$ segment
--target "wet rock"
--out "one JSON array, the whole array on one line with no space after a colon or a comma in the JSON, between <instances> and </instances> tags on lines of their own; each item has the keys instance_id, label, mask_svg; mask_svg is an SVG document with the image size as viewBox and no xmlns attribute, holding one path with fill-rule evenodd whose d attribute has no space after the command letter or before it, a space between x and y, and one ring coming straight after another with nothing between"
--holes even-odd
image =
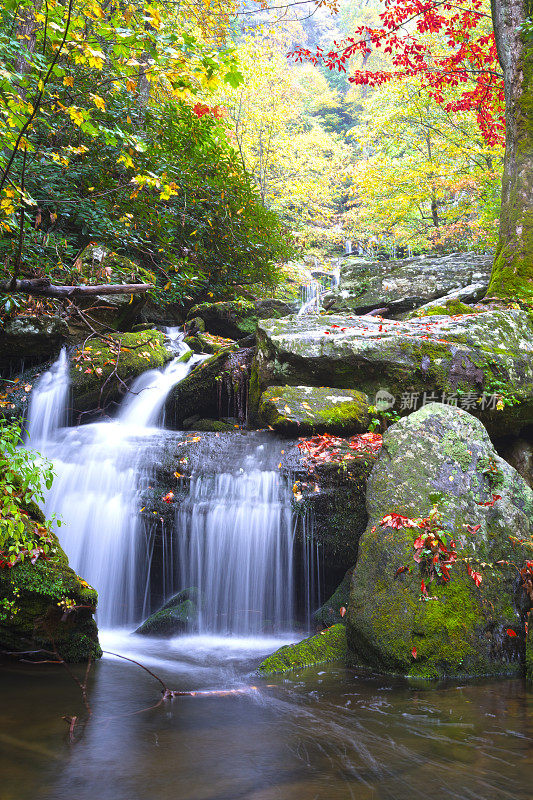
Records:
<instances>
[{"instance_id":1,"label":"wet rock","mask_svg":"<svg viewBox=\"0 0 533 800\"><path fill-rule=\"evenodd\" d=\"M346 642L346 633L344 625L335 625L321 633L294 644L284 646L263 661L257 669L257 675L266 676L282 672L301 669L314 665L338 660L345 661L347 653Z\"/></svg>"},{"instance_id":2,"label":"wet rock","mask_svg":"<svg viewBox=\"0 0 533 800\"><path fill-rule=\"evenodd\" d=\"M203 418L218 418L234 411L234 415L242 421L246 418L246 406L249 370L252 357L254 351L250 349L238 349L228 348L211 357L194 367L187 377L173 387L168 396L165 408L167 426L180 430L184 420L196 415Z\"/></svg>"},{"instance_id":3,"label":"wet rock","mask_svg":"<svg viewBox=\"0 0 533 800\"><path fill-rule=\"evenodd\" d=\"M370 420L368 409L368 397L360 392L352 390L305 386L271 386L262 394L259 409L260 424L271 426L274 430L286 433L296 433L325 432L343 434L351 434L366 431Z\"/></svg>"},{"instance_id":4,"label":"wet rock","mask_svg":"<svg viewBox=\"0 0 533 800\"><path fill-rule=\"evenodd\" d=\"M399 260L373 262L363 258L349 257L342 260L341 265L339 291L329 295L335 300L334 311L365 313L375 308L386 307L394 314L407 312L431 301L475 284L484 288L469 289L467 296L486 291L492 266L493 256L470 253L456 253L443 256L422 256Z\"/></svg>"},{"instance_id":5,"label":"wet rock","mask_svg":"<svg viewBox=\"0 0 533 800\"><path fill-rule=\"evenodd\" d=\"M368 519L365 496L367 480L377 457L374 452L355 452L349 446L349 439L339 440L335 448L339 454L339 461L317 463L312 459L308 459L303 451L295 444L288 442L283 445L284 452L280 462L282 471L293 486L294 497L293 510L300 522L296 529L296 535L306 541L312 533L312 546L319 548L321 560L324 566L325 593L333 593L348 569L354 566L357 556L359 540L366 527ZM308 525L312 519L312 529Z\"/></svg>"},{"instance_id":6,"label":"wet rock","mask_svg":"<svg viewBox=\"0 0 533 800\"><path fill-rule=\"evenodd\" d=\"M173 636L187 631L196 623L198 616L199 595L197 588L189 588L181 591L164 604L159 610L152 614L136 629L135 633L148 636Z\"/></svg>"},{"instance_id":7,"label":"wet rock","mask_svg":"<svg viewBox=\"0 0 533 800\"><path fill-rule=\"evenodd\" d=\"M0 372L7 377L20 371L27 367L45 362L58 356L61 348L67 343L69 331L66 322L58 316L25 316L7 320L0 332Z\"/></svg>"},{"instance_id":8,"label":"wet rock","mask_svg":"<svg viewBox=\"0 0 533 800\"><path fill-rule=\"evenodd\" d=\"M483 425L468 412L438 404L430 404L393 425L383 436L383 447L367 483L368 526L359 543L357 563L353 574L347 619L349 649L354 656L378 670L432 678L449 676L518 674L522 670L524 641L523 598L514 564L522 564L531 556L527 544L533 534L533 493L511 466L498 456ZM416 562L414 543L421 528L381 525L387 515L398 514L411 519L428 517L435 505L442 538L449 548L456 542L457 560L449 564L450 580L431 579L429 561ZM508 630L518 635L509 637Z\"/></svg>"},{"instance_id":9,"label":"wet rock","mask_svg":"<svg viewBox=\"0 0 533 800\"><path fill-rule=\"evenodd\" d=\"M479 307L474 309L467 303L473 303L483 298L487 288L485 284L475 284L448 294L431 302L421 306L408 314L404 317L408 319L415 317L429 316L437 314L446 315L452 315L470 313L477 311L484 310Z\"/></svg>"},{"instance_id":10,"label":"wet rock","mask_svg":"<svg viewBox=\"0 0 533 800\"><path fill-rule=\"evenodd\" d=\"M345 315L289 317L278 320L260 321L258 327L258 350L251 376L251 407L258 410L261 394L269 386L289 385L325 386L359 390L369 396L379 408L378 392L386 392L390 398L388 408L397 413L406 413L431 400L457 404L478 415L494 436L518 432L533 419L533 321L526 312L518 310L493 310L468 315L447 317L439 316L400 321Z\"/></svg>"},{"instance_id":11,"label":"wet rock","mask_svg":"<svg viewBox=\"0 0 533 800\"><path fill-rule=\"evenodd\" d=\"M72 402L74 414L107 410L120 401L134 378L149 369L158 369L173 358L174 354L165 346L165 337L160 331L149 330L136 333L114 334L102 339L95 338L88 341L85 347L81 346L75 349L71 355L72 367L71 374Z\"/></svg>"},{"instance_id":12,"label":"wet rock","mask_svg":"<svg viewBox=\"0 0 533 800\"><path fill-rule=\"evenodd\" d=\"M204 303L193 307L187 316L187 322L199 319L203 321L205 328L209 333L226 338L237 340L255 332L257 319L254 304L249 301L242 300L240 301L230 301L211 303Z\"/></svg>"}]
</instances>

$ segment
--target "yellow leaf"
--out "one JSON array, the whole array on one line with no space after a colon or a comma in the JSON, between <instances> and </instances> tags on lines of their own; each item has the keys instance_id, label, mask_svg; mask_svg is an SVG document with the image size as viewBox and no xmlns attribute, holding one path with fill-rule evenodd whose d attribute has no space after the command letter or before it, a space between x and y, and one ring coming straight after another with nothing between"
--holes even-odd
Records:
<instances>
[{"instance_id":1,"label":"yellow leaf","mask_svg":"<svg viewBox=\"0 0 533 800\"><path fill-rule=\"evenodd\" d=\"M73 87L74 85L74 80L73 76L65 76L63 79L63 85Z\"/></svg>"}]
</instances>

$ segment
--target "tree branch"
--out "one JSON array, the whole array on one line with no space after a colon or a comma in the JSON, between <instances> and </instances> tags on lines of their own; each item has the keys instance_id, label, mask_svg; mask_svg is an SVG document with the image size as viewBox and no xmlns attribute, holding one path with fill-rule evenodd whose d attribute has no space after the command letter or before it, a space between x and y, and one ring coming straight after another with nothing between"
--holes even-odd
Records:
<instances>
[{"instance_id":1,"label":"tree branch","mask_svg":"<svg viewBox=\"0 0 533 800\"><path fill-rule=\"evenodd\" d=\"M61 299L75 297L99 295L142 294L153 288L153 284L116 284L63 286L51 284L49 279L30 279L0 282L0 291L11 293L23 293L37 296L50 297Z\"/></svg>"}]
</instances>

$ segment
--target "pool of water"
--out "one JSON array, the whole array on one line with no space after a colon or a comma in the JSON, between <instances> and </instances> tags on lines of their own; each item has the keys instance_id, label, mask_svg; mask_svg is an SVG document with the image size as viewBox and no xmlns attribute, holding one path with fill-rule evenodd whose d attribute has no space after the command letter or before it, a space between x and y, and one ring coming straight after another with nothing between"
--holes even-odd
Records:
<instances>
[{"instance_id":1,"label":"pool of water","mask_svg":"<svg viewBox=\"0 0 533 800\"><path fill-rule=\"evenodd\" d=\"M102 635L103 648L140 661L171 688L181 690L242 689L229 695L203 694L176 698L157 706L161 687L153 677L132 663L107 655L91 671L89 695L92 717L75 728L75 743L70 743L64 716L85 715L79 689L64 668L50 665L6 664L0 674L0 794L1 800L303 800L415 800L429 797L459 800L530 800L533 794L533 693L527 693L522 680L444 686L418 685L365 674L333 664L263 680L250 674L261 657L286 641L192 637L153 641L116 632Z\"/></svg>"}]
</instances>

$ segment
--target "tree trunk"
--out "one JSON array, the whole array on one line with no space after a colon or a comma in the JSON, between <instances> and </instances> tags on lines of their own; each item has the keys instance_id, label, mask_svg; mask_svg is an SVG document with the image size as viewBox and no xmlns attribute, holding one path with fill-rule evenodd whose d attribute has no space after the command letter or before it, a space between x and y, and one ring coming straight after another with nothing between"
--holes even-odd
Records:
<instances>
[{"instance_id":1,"label":"tree trunk","mask_svg":"<svg viewBox=\"0 0 533 800\"><path fill-rule=\"evenodd\" d=\"M85 285L68 286L51 284L48 279L28 279L24 280L14 280L0 281L0 292L21 293L37 296L51 297L60 299L99 295L135 294L142 294L153 288L152 284L119 284Z\"/></svg>"},{"instance_id":2,"label":"tree trunk","mask_svg":"<svg viewBox=\"0 0 533 800\"><path fill-rule=\"evenodd\" d=\"M533 0L491 0L493 21L499 60L504 74L506 109L506 145L502 192L502 206L500 218L499 239L487 297L492 298L533 300L533 42L526 40L520 29L521 24L533 13Z\"/></svg>"}]
</instances>

